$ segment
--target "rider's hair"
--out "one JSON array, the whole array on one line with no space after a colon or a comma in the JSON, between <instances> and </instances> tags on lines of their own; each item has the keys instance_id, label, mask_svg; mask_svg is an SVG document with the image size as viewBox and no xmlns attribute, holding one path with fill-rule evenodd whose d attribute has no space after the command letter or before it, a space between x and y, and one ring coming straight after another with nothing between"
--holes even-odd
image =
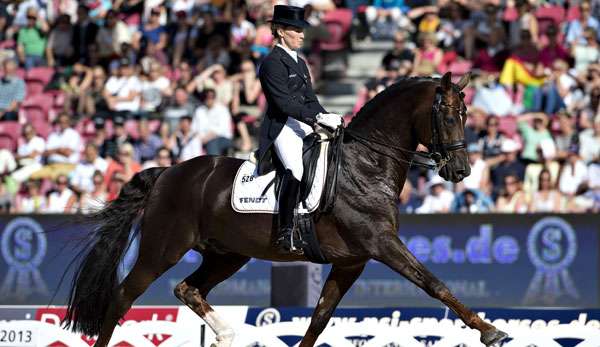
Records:
<instances>
[{"instance_id":1,"label":"rider's hair","mask_svg":"<svg viewBox=\"0 0 600 347\"><path fill-rule=\"evenodd\" d=\"M280 38L280 36L277 29L284 28L284 26L280 24L275 23L271 23L271 29L272 35L276 40Z\"/></svg>"}]
</instances>

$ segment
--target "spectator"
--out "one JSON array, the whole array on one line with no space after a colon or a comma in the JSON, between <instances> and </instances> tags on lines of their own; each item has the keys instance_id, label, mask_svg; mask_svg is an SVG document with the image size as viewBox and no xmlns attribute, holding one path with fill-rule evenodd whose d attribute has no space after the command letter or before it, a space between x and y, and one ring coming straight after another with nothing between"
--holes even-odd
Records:
<instances>
[{"instance_id":1,"label":"spectator","mask_svg":"<svg viewBox=\"0 0 600 347\"><path fill-rule=\"evenodd\" d=\"M529 205L529 212L538 213L555 213L562 212L563 199L561 193L555 189L550 171L543 169L539 175L539 183L538 190L533 193Z\"/></svg>"},{"instance_id":2,"label":"spectator","mask_svg":"<svg viewBox=\"0 0 600 347\"><path fill-rule=\"evenodd\" d=\"M597 33L595 29L589 27L584 30L583 38L586 42L578 42L572 46L571 53L575 61L575 65L574 67L578 75L583 76L590 65L599 61L600 57L600 48L597 39Z\"/></svg>"},{"instance_id":3,"label":"spectator","mask_svg":"<svg viewBox=\"0 0 600 347\"><path fill-rule=\"evenodd\" d=\"M69 115L65 113L61 113L56 120L57 126L56 130L51 133L48 138L44 155L46 159L47 165L30 176L34 179L45 178L54 179L62 175L68 175L72 171L79 160L82 143L79 133L71 127L71 119Z\"/></svg>"},{"instance_id":4,"label":"spectator","mask_svg":"<svg viewBox=\"0 0 600 347\"><path fill-rule=\"evenodd\" d=\"M472 106L467 109L467 119L464 131L465 135L465 140L467 144L474 143L478 143L485 134L487 128L486 125L486 121L487 117L485 113L482 109L475 106Z\"/></svg>"},{"instance_id":5,"label":"spectator","mask_svg":"<svg viewBox=\"0 0 600 347\"><path fill-rule=\"evenodd\" d=\"M403 188L400 194L398 204L398 208L401 213L413 213L423 204L423 200L419 196L414 190L409 180L407 180L404 184Z\"/></svg>"},{"instance_id":6,"label":"spectator","mask_svg":"<svg viewBox=\"0 0 600 347\"><path fill-rule=\"evenodd\" d=\"M256 34L256 29L254 25L246 19L246 13L244 7L237 7L233 9L232 17L233 17L231 28L231 40L232 48L242 44L242 42L253 42Z\"/></svg>"},{"instance_id":7,"label":"spectator","mask_svg":"<svg viewBox=\"0 0 600 347\"><path fill-rule=\"evenodd\" d=\"M107 202L111 202L117 198L124 184L127 182L125 178L123 173L119 171L115 171L110 178L107 188Z\"/></svg>"},{"instance_id":8,"label":"spectator","mask_svg":"<svg viewBox=\"0 0 600 347\"><path fill-rule=\"evenodd\" d=\"M584 162L591 163L598 158L600 158L600 113L595 118L593 124L593 128L587 129L582 131L579 135L579 154Z\"/></svg>"},{"instance_id":9,"label":"spectator","mask_svg":"<svg viewBox=\"0 0 600 347\"><path fill-rule=\"evenodd\" d=\"M79 160L79 152L81 149L81 139L79 134L71 125L71 119L69 115L65 113L61 113L58 117L56 122L58 126L56 130L49 135L45 154L48 164L61 163L76 164Z\"/></svg>"},{"instance_id":10,"label":"spectator","mask_svg":"<svg viewBox=\"0 0 600 347\"><path fill-rule=\"evenodd\" d=\"M466 190L456 195L452 203L451 208L451 213L488 213L494 211L494 205L491 199L486 195L480 191L476 189L466 189Z\"/></svg>"},{"instance_id":11,"label":"spectator","mask_svg":"<svg viewBox=\"0 0 600 347\"><path fill-rule=\"evenodd\" d=\"M449 212L454 197L453 193L445 188L443 179L436 175L428 182L429 194L427 194L421 206L416 209L416 213L422 214L427 213L445 213Z\"/></svg>"},{"instance_id":12,"label":"spectator","mask_svg":"<svg viewBox=\"0 0 600 347\"><path fill-rule=\"evenodd\" d=\"M64 93L64 97L63 112L69 112L76 110L77 115L83 115L85 111L85 96L93 81L93 74L91 69L76 62L72 67L65 68L62 76L68 80L65 82L61 83L60 88Z\"/></svg>"},{"instance_id":13,"label":"spectator","mask_svg":"<svg viewBox=\"0 0 600 347\"><path fill-rule=\"evenodd\" d=\"M170 80L166 77L164 75L162 66L156 62L150 64L148 75L141 83L141 111L149 113L154 113L160 111L166 100L168 98L173 94L170 84Z\"/></svg>"},{"instance_id":14,"label":"spectator","mask_svg":"<svg viewBox=\"0 0 600 347\"><path fill-rule=\"evenodd\" d=\"M194 118L193 127L205 149L208 155L224 155L232 145L232 120L228 108L216 101L216 91L209 89L204 92L205 98L205 106L200 106L196 111Z\"/></svg>"},{"instance_id":15,"label":"spectator","mask_svg":"<svg viewBox=\"0 0 600 347\"><path fill-rule=\"evenodd\" d=\"M585 34L586 28L590 28L596 31L600 30L600 24L597 18L591 15L591 7L590 2L583 0L579 7L580 13L580 17L569 22L566 27L567 29L565 40L569 46L586 45L588 41L587 35Z\"/></svg>"},{"instance_id":16,"label":"spectator","mask_svg":"<svg viewBox=\"0 0 600 347\"><path fill-rule=\"evenodd\" d=\"M584 162L580 159L576 148L573 148L569 153L568 157L561 170L559 182L559 188L560 192L569 197L573 197L581 185L587 182L588 178L588 169Z\"/></svg>"},{"instance_id":17,"label":"spectator","mask_svg":"<svg viewBox=\"0 0 600 347\"><path fill-rule=\"evenodd\" d=\"M553 143L552 137L548 129L548 117L542 113L534 113L530 114L525 114L520 116L518 120L518 127L523 139L524 147L521 155L522 159L528 162L539 162L541 161L538 155L538 148L544 140L549 140L548 143ZM530 120L533 124L533 127L529 124Z\"/></svg>"},{"instance_id":18,"label":"spectator","mask_svg":"<svg viewBox=\"0 0 600 347\"><path fill-rule=\"evenodd\" d=\"M69 15L63 14L58 18L54 27L51 31L46 46L46 59L49 66L66 66L72 64L75 53L73 43L74 32Z\"/></svg>"},{"instance_id":19,"label":"spectator","mask_svg":"<svg viewBox=\"0 0 600 347\"><path fill-rule=\"evenodd\" d=\"M143 168L144 169L155 167L168 167L172 165L172 159L170 150L165 147L160 147L156 153L156 155L153 160L149 160L144 163Z\"/></svg>"},{"instance_id":20,"label":"spectator","mask_svg":"<svg viewBox=\"0 0 600 347\"><path fill-rule=\"evenodd\" d=\"M96 37L99 30L99 26L89 19L89 8L84 4L80 4L77 9L77 20L73 27L73 41L74 57L75 61L85 65L92 66L90 63L89 50L90 45L96 42Z\"/></svg>"},{"instance_id":21,"label":"spectator","mask_svg":"<svg viewBox=\"0 0 600 347\"><path fill-rule=\"evenodd\" d=\"M86 145L84 153L84 158L77 165L70 176L70 183L73 189L78 193L89 192L93 191L94 188L93 179L95 172L99 172L103 174L107 169L108 164L104 159L98 156L98 148L92 143Z\"/></svg>"},{"instance_id":22,"label":"spectator","mask_svg":"<svg viewBox=\"0 0 600 347\"><path fill-rule=\"evenodd\" d=\"M231 108L234 114L243 111L249 112L256 111L256 107L258 104L258 100L262 93L262 88L256 73L256 68L254 64L251 60L244 60L241 64L241 72L233 77L231 80L234 84L233 91L233 100Z\"/></svg>"},{"instance_id":23,"label":"spectator","mask_svg":"<svg viewBox=\"0 0 600 347\"><path fill-rule=\"evenodd\" d=\"M382 60L381 64L384 70L388 71L393 70L398 71L405 62L409 62L412 68L414 58L414 54L412 49L408 46L407 41L407 34L403 31L397 31L394 37L394 45L393 49L387 52L384 56Z\"/></svg>"},{"instance_id":24,"label":"spectator","mask_svg":"<svg viewBox=\"0 0 600 347\"><path fill-rule=\"evenodd\" d=\"M147 121L143 120L138 122L138 128L139 138L134 143L135 154L134 157L137 162L142 163L146 161L154 159L157 152L163 145L160 137L150 131L149 126Z\"/></svg>"},{"instance_id":25,"label":"spectator","mask_svg":"<svg viewBox=\"0 0 600 347\"><path fill-rule=\"evenodd\" d=\"M473 143L468 146L468 158L471 169L471 174L467 177L463 179L462 183L466 189L476 190L484 192L489 192L490 176L488 164L483 159L481 145Z\"/></svg>"},{"instance_id":26,"label":"spectator","mask_svg":"<svg viewBox=\"0 0 600 347\"><path fill-rule=\"evenodd\" d=\"M203 92L207 89L211 89L215 91L218 102L228 108L233 98L233 84L231 80L227 79L225 68L221 65L216 64L209 67L194 79L187 87L187 91L191 93L195 91L199 92Z\"/></svg>"},{"instance_id":27,"label":"spectator","mask_svg":"<svg viewBox=\"0 0 600 347\"><path fill-rule=\"evenodd\" d=\"M413 65L413 73L418 76L429 76L438 73L438 69L442 61L442 51L436 47L436 37L434 33L421 33L419 37L420 47L416 50Z\"/></svg>"},{"instance_id":28,"label":"spectator","mask_svg":"<svg viewBox=\"0 0 600 347\"><path fill-rule=\"evenodd\" d=\"M190 58L192 54L192 36L193 28L190 22L191 22L186 11L180 10L175 12L176 21L167 28L169 39L167 47L170 51L170 58L173 66L177 67L186 59Z\"/></svg>"},{"instance_id":29,"label":"spectator","mask_svg":"<svg viewBox=\"0 0 600 347\"><path fill-rule=\"evenodd\" d=\"M558 126L559 127L558 131L554 136L554 141L556 145L556 157L560 159L566 159L568 150L571 146L576 145L578 141L578 133L576 129L576 120L571 116L573 115L565 110L560 110L557 114Z\"/></svg>"},{"instance_id":30,"label":"spectator","mask_svg":"<svg viewBox=\"0 0 600 347\"><path fill-rule=\"evenodd\" d=\"M183 87L179 87L174 90L174 95L170 104L165 107L163 114L166 121L170 126L170 128L175 128L176 125L179 119L184 116L188 116L192 115L195 111L196 107L190 99L188 92Z\"/></svg>"},{"instance_id":31,"label":"spectator","mask_svg":"<svg viewBox=\"0 0 600 347\"><path fill-rule=\"evenodd\" d=\"M13 59L6 59L3 63L3 75L0 81L0 121L18 121L18 112L20 104L24 100L26 92L25 83L21 78L16 75L17 65Z\"/></svg>"},{"instance_id":32,"label":"spectator","mask_svg":"<svg viewBox=\"0 0 600 347\"><path fill-rule=\"evenodd\" d=\"M134 149L132 145L128 143L124 143L119 146L117 159L110 159L105 176L105 182L108 187L110 196L115 198L118 193L110 184L110 180L113 180L116 172L122 174L121 178L127 183L137 172L141 171L141 166L134 158Z\"/></svg>"},{"instance_id":33,"label":"spectator","mask_svg":"<svg viewBox=\"0 0 600 347\"><path fill-rule=\"evenodd\" d=\"M22 135L23 137L19 144L15 158L19 164L19 169L12 173L12 178L19 183L25 182L34 173L42 168L42 155L44 152L46 144L43 138L37 136L35 130L31 124L25 124L22 129Z\"/></svg>"},{"instance_id":34,"label":"spectator","mask_svg":"<svg viewBox=\"0 0 600 347\"><path fill-rule=\"evenodd\" d=\"M48 25L43 17L42 18L38 17L38 13L36 7L29 7L27 10L27 25L19 30L17 42L18 43L17 50L20 62L28 69L35 67L47 65L44 58L46 43L46 38L45 36L48 30ZM40 23L38 26L38 19Z\"/></svg>"},{"instance_id":35,"label":"spectator","mask_svg":"<svg viewBox=\"0 0 600 347\"><path fill-rule=\"evenodd\" d=\"M39 213L45 211L47 207L47 200L45 196L40 192L40 180L29 180L25 182L26 189L26 193L22 195L17 196L15 210L14 212L23 214L34 213Z\"/></svg>"},{"instance_id":36,"label":"spectator","mask_svg":"<svg viewBox=\"0 0 600 347\"><path fill-rule=\"evenodd\" d=\"M178 129L175 133L175 144L173 151L179 162L193 158L202 154L202 143L196 133L192 129L192 118L189 116L182 116L179 121L179 125Z\"/></svg>"},{"instance_id":37,"label":"spectator","mask_svg":"<svg viewBox=\"0 0 600 347\"><path fill-rule=\"evenodd\" d=\"M99 171L95 171L92 178L93 187L90 192L83 192L79 201L79 211L82 213L93 213L101 209L108 199L108 193L106 189L106 185L104 183L104 175ZM70 204L74 205L76 201L71 201Z\"/></svg>"},{"instance_id":38,"label":"spectator","mask_svg":"<svg viewBox=\"0 0 600 347\"><path fill-rule=\"evenodd\" d=\"M521 181L517 175L512 174L508 174L504 179L503 189L501 194L497 201L496 208L496 212L507 213L526 213L528 209L525 193L521 189Z\"/></svg>"},{"instance_id":39,"label":"spectator","mask_svg":"<svg viewBox=\"0 0 600 347\"><path fill-rule=\"evenodd\" d=\"M558 182L558 178L560 173L560 164L555 160L557 152L553 143L549 140L543 140L549 143L543 143L538 149L538 157L543 160L539 163L531 163L527 165L524 178L523 189L530 200L533 194L537 191L540 185L539 178L543 170L548 171L550 174L552 186L556 186Z\"/></svg>"},{"instance_id":40,"label":"spectator","mask_svg":"<svg viewBox=\"0 0 600 347\"><path fill-rule=\"evenodd\" d=\"M544 66L549 68L554 66L554 64L558 59L565 62L569 60L570 58L569 52L564 48L558 38L558 28L554 25L552 25L547 28L545 33L548 38L548 42L541 50L539 55L540 61Z\"/></svg>"},{"instance_id":41,"label":"spectator","mask_svg":"<svg viewBox=\"0 0 600 347\"><path fill-rule=\"evenodd\" d=\"M104 89L103 96L107 104L110 111L115 111L124 114L129 114L138 112L140 109L140 100L141 84L138 78L134 73L134 65L128 58L122 58L119 62L119 68L118 75L109 77Z\"/></svg>"},{"instance_id":42,"label":"spectator","mask_svg":"<svg viewBox=\"0 0 600 347\"><path fill-rule=\"evenodd\" d=\"M474 18L471 27L467 27L464 32L465 57L468 59L476 58L475 64L487 71L498 71L499 67L495 58L505 49L506 33L503 25L498 15L498 9L494 4L488 3L484 8L485 18L480 19Z\"/></svg>"},{"instance_id":43,"label":"spectator","mask_svg":"<svg viewBox=\"0 0 600 347\"><path fill-rule=\"evenodd\" d=\"M122 57L124 53L122 49L124 44L130 45L132 41L132 36L127 25L117 18L116 13L112 10L108 10L104 20L104 25L100 28L96 36L96 42L99 57L102 61L104 66L107 66L110 61L116 58Z\"/></svg>"},{"instance_id":44,"label":"spectator","mask_svg":"<svg viewBox=\"0 0 600 347\"><path fill-rule=\"evenodd\" d=\"M134 37L133 47L138 50L140 50L143 55L154 58L162 64L167 64L167 58L164 51L168 41L167 32L164 26L160 22L161 11L159 7L154 7L150 12L150 16L147 22L143 25L139 34Z\"/></svg>"},{"instance_id":45,"label":"spectator","mask_svg":"<svg viewBox=\"0 0 600 347\"><path fill-rule=\"evenodd\" d=\"M494 187L493 195L496 196L504 187L505 178L510 175L517 177L519 182L521 182L524 176L525 170L525 165L518 159L519 144L515 141L511 139L506 139L503 143L501 149L503 154L502 157L502 161L492 168L490 177Z\"/></svg>"},{"instance_id":46,"label":"spectator","mask_svg":"<svg viewBox=\"0 0 600 347\"><path fill-rule=\"evenodd\" d=\"M556 114L559 110L567 108L562 98L568 95L571 89L577 85L577 81L568 74L568 67L567 62L558 59L554 64L551 74L545 81L543 85L536 89L534 93L533 107L532 112L543 112L549 115Z\"/></svg>"},{"instance_id":47,"label":"spectator","mask_svg":"<svg viewBox=\"0 0 600 347\"><path fill-rule=\"evenodd\" d=\"M56 178L54 190L48 195L48 200L46 208L43 212L48 213L71 213L74 211L70 205L68 204L74 194L68 187L68 178L64 175L60 175Z\"/></svg>"},{"instance_id":48,"label":"spectator","mask_svg":"<svg viewBox=\"0 0 600 347\"><path fill-rule=\"evenodd\" d=\"M516 0L514 3L517 13L517 19L509 22L509 39L510 47L515 47L522 43L523 37L522 33L525 32L529 33L529 39L535 44L537 44L539 39L538 24L537 20L533 13L531 5L528 0ZM508 2L508 7L510 7L511 2Z\"/></svg>"},{"instance_id":49,"label":"spectator","mask_svg":"<svg viewBox=\"0 0 600 347\"><path fill-rule=\"evenodd\" d=\"M488 116L486 123L486 127L484 133L484 135L479 142L481 143L482 149L483 158L487 161L489 165L494 165L498 163L498 160L502 160L501 156L502 154L502 145L507 138L499 131L500 121L498 117L494 116Z\"/></svg>"},{"instance_id":50,"label":"spectator","mask_svg":"<svg viewBox=\"0 0 600 347\"><path fill-rule=\"evenodd\" d=\"M114 133L112 137L105 140L101 147L99 151L101 156L105 158L111 158L116 159L118 156L118 148L122 145L126 143L132 144L134 141L128 135L125 129L124 124L125 120L120 116L116 116L113 123L114 129Z\"/></svg>"},{"instance_id":51,"label":"spectator","mask_svg":"<svg viewBox=\"0 0 600 347\"><path fill-rule=\"evenodd\" d=\"M90 85L83 89L82 87L78 102L81 106L81 114L90 117L98 115L107 115L109 111L107 103L103 96L105 84L107 80L105 70L100 66L91 67L91 78Z\"/></svg>"}]
</instances>

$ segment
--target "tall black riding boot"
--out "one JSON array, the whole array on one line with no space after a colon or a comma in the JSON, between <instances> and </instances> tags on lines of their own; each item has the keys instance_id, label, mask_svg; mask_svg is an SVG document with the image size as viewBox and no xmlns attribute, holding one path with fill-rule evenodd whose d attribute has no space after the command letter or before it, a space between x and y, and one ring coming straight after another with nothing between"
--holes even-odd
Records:
<instances>
[{"instance_id":1,"label":"tall black riding boot","mask_svg":"<svg viewBox=\"0 0 600 347\"><path fill-rule=\"evenodd\" d=\"M295 178L290 170L286 170L283 176L279 196L279 213L278 218L279 222L278 235L275 242L275 246L283 253L296 252L301 252L300 245L294 242L293 238L294 226L294 210L298 201L300 182Z\"/></svg>"}]
</instances>

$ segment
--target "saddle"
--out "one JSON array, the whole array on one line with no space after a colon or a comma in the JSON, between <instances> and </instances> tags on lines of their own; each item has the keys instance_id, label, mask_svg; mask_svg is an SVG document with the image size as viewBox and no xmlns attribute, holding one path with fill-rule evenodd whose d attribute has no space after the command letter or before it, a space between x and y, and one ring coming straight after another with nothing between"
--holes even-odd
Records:
<instances>
[{"instance_id":1,"label":"saddle","mask_svg":"<svg viewBox=\"0 0 600 347\"><path fill-rule=\"evenodd\" d=\"M322 214L329 213L333 207L337 181L337 175L340 165L343 136L343 128L334 134L321 130L311 134L304 138L303 151L303 159L304 171L300 186L300 195L296 218L298 238L304 241L303 251L310 261L318 263L328 263L320 250L314 226L314 220L319 219ZM250 160L242 164L235 178L232 194L232 206L235 211L242 213L277 213L278 208L276 198L279 194L281 178L285 169L275 156L274 160L261 176L256 175L256 156L251 156Z\"/></svg>"}]
</instances>

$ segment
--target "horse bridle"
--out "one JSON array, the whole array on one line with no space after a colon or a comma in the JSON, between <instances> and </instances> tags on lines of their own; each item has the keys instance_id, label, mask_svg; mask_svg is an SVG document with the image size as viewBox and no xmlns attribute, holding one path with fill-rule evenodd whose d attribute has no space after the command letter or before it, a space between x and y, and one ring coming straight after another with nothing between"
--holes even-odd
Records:
<instances>
[{"instance_id":1,"label":"horse bridle","mask_svg":"<svg viewBox=\"0 0 600 347\"><path fill-rule=\"evenodd\" d=\"M457 110L459 114L461 122L466 115L466 110L462 107L463 103L458 107L444 103L440 89L436 89L435 100L432 109L432 140L429 148L431 153L430 158L435 161L438 172L443 166L445 166L452 156L452 152L466 148L466 144L465 139L449 143L444 143L441 138L440 131L441 122L440 115L442 106L445 108ZM462 100L464 94L459 91Z\"/></svg>"},{"instance_id":2,"label":"horse bridle","mask_svg":"<svg viewBox=\"0 0 600 347\"><path fill-rule=\"evenodd\" d=\"M465 139L449 143L444 143L441 138L440 133L441 122L440 113L442 107L457 110L462 121L467 114L462 102L460 107L447 104L443 100L441 89L437 87L434 102L432 107L431 118L432 134L431 143L427 146L430 152L415 151L391 144L386 143L370 138L365 137L352 129L346 127L345 132L375 152L407 164L434 170L438 172L451 160L453 152L466 148ZM393 149L412 156L410 160L393 156L372 146L373 143L384 147ZM458 91L462 101L464 94ZM415 160L415 156L422 159Z\"/></svg>"}]
</instances>

